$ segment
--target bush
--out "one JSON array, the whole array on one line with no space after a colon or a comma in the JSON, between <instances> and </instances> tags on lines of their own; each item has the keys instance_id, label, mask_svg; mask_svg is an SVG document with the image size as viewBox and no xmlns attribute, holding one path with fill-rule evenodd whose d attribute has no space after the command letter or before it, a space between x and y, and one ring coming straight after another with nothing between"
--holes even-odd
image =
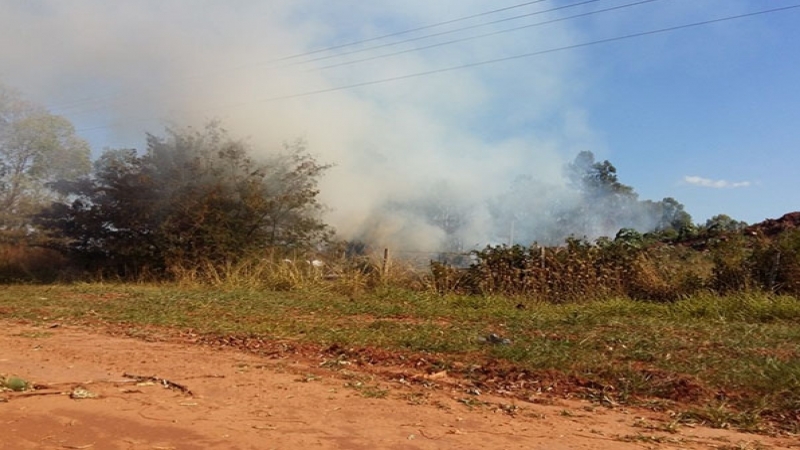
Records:
<instances>
[{"instance_id":1,"label":"bush","mask_svg":"<svg viewBox=\"0 0 800 450\"><path fill-rule=\"evenodd\" d=\"M37 223L52 239L52 244L76 259L114 276L137 277L144 273L167 276L171 267L190 269L194 266L206 268L209 263L220 268L265 255L266 250L297 251L308 249L326 240L331 232L319 218L322 207L317 201L319 177L329 166L319 164L306 150L301 142L286 147L283 152L258 161L251 157L249 147L244 142L232 140L218 124L212 123L203 131L168 132L166 139L149 135L147 152L140 157L134 150L110 150L105 152L95 164L92 177L74 182L62 182L53 184L71 203L56 202L39 216Z\"/></svg>"},{"instance_id":2,"label":"bush","mask_svg":"<svg viewBox=\"0 0 800 450\"><path fill-rule=\"evenodd\" d=\"M754 281L762 289L784 294L800 295L800 228L784 232L772 240L762 240L757 242L748 261Z\"/></svg>"},{"instance_id":3,"label":"bush","mask_svg":"<svg viewBox=\"0 0 800 450\"><path fill-rule=\"evenodd\" d=\"M69 265L69 261L58 252L53 250L23 245L13 245L5 244L0 246L0 283L23 282L50 282L55 281L64 274Z\"/></svg>"}]
</instances>

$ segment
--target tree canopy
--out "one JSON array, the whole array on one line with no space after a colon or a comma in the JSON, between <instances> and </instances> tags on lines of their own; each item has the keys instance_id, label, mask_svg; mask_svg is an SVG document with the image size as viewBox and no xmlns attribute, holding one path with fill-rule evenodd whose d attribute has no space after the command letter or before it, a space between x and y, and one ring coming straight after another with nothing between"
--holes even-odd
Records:
<instances>
[{"instance_id":1,"label":"tree canopy","mask_svg":"<svg viewBox=\"0 0 800 450\"><path fill-rule=\"evenodd\" d=\"M571 236L592 238L615 236L620 230L635 231L641 233L656 232L667 238L678 237L681 231L692 225L691 218L682 205L673 198L665 198L659 201L641 200L633 188L622 183L619 179L616 167L609 160L597 161L591 151L582 151L563 168L567 186L549 185L529 176L518 177L507 192L489 201L489 211L495 223L506 227L495 231L499 237L514 236L507 241L529 244L534 241L544 245L559 245Z\"/></svg>"},{"instance_id":2,"label":"tree canopy","mask_svg":"<svg viewBox=\"0 0 800 450\"><path fill-rule=\"evenodd\" d=\"M90 169L90 150L87 142L77 136L71 123L64 118L51 114L41 107L27 101L17 92L0 85L0 230L5 237L25 232L33 215L55 198L56 193L48 187L49 183L64 179L75 179L86 174Z\"/></svg>"},{"instance_id":3,"label":"tree canopy","mask_svg":"<svg viewBox=\"0 0 800 450\"><path fill-rule=\"evenodd\" d=\"M323 206L318 201L317 179L330 166L318 163L307 151L303 142L288 144L279 152L256 159L247 142L232 139L218 123L212 123L201 130L167 130L164 136L148 135L146 152L140 156L135 150L107 150L95 163L91 176L77 181L55 183L54 187L71 201L55 203L39 216L39 224L56 238L54 243L70 253L125 273L140 270L162 271L174 264L222 263L264 252L268 249L295 250L306 249L326 240L331 230L319 219Z\"/></svg>"}]
</instances>

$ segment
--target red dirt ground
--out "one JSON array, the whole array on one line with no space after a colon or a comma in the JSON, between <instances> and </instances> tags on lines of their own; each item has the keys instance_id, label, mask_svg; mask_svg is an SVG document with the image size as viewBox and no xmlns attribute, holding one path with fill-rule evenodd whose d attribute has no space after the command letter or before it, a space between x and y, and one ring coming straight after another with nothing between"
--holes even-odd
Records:
<instances>
[{"instance_id":1,"label":"red dirt ground","mask_svg":"<svg viewBox=\"0 0 800 450\"><path fill-rule=\"evenodd\" d=\"M699 427L679 426L676 432L664 431L670 419L663 413L620 407L610 409L574 400L545 395L530 402L485 395L470 395L454 388L447 373L415 376L414 382L378 376L345 363L331 369L331 361L300 352L261 356L217 346L193 344L172 339L152 342L86 327L66 326L42 327L0 320L0 375L21 377L33 383L36 389L24 392L0 392L0 449L308 449L616 449L777 449L800 448L800 440L785 436L774 437ZM81 387L97 398L71 398L80 393Z\"/></svg>"}]
</instances>

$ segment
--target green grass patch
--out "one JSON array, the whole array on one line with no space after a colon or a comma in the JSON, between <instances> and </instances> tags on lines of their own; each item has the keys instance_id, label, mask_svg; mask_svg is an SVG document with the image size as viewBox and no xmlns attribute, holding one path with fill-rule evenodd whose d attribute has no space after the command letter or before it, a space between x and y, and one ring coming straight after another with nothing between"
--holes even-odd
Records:
<instances>
[{"instance_id":1,"label":"green grass patch","mask_svg":"<svg viewBox=\"0 0 800 450\"><path fill-rule=\"evenodd\" d=\"M685 420L752 430L762 430L764 423L773 423L788 431L800 431L800 301L793 297L762 294L740 294L728 296L699 295L671 303L655 303L617 299L576 304L520 303L518 299L496 296L462 296L384 288L355 297L321 290L275 292L254 289L183 287L175 285L81 284L40 286L5 286L0 295L0 317L10 319L121 324L145 327L168 327L209 335L254 337L298 341L344 348L369 348L405 354L430 354L439 359L446 370L473 364L498 364L499 376L513 372L533 378L555 374L610 404L640 402L653 398L685 405ZM478 374L462 369L464 377ZM494 341L492 335L508 341ZM381 396L370 391L367 396Z\"/></svg>"}]
</instances>

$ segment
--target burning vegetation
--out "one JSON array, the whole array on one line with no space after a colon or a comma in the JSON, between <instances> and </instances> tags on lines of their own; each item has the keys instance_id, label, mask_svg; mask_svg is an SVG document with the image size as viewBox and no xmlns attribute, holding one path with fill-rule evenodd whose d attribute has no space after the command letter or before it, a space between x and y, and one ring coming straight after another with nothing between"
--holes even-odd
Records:
<instances>
[{"instance_id":1,"label":"burning vegetation","mask_svg":"<svg viewBox=\"0 0 800 450\"><path fill-rule=\"evenodd\" d=\"M516 179L505 193L471 204L443 181L421 197L389 200L351 236L338 236L324 218L326 209L320 200L319 180L333 166L318 161L301 140L265 156L246 141L233 139L217 121L201 129L167 129L164 136L148 135L146 150L108 149L88 168L89 149L69 123L23 100L14 90L0 90L0 196L1 280L6 282L104 277L163 280L198 279L220 280L242 271L265 287L291 288L308 280L343 284L345 289L361 289L393 282L408 288L470 294L499 294L560 303L619 296L668 302L703 291L726 292L755 290L800 295L800 212L751 226L721 214L698 226L676 199L640 200L633 188L620 182L615 166L585 150L563 168L561 186L524 175ZM413 250L431 265L393 279L388 258L373 263L368 257L387 248L399 256ZM318 259L326 261L325 266L286 264L282 261Z\"/></svg>"}]
</instances>

